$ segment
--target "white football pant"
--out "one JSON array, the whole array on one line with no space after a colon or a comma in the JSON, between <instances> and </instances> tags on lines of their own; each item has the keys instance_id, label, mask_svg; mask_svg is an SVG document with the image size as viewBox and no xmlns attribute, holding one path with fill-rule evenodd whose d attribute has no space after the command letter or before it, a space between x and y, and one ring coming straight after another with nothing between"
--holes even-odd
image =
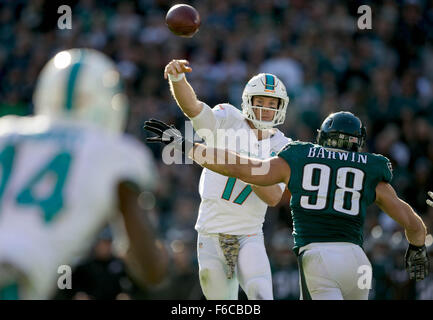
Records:
<instances>
[{"instance_id":1,"label":"white football pant","mask_svg":"<svg viewBox=\"0 0 433 320\"><path fill-rule=\"evenodd\" d=\"M329 242L327 243L312 243L300 248L298 260L300 276L301 299L326 300L367 300L372 278L372 270L371 265L367 257L362 248L355 244L343 242Z\"/></svg>"},{"instance_id":2,"label":"white football pant","mask_svg":"<svg viewBox=\"0 0 433 320\"><path fill-rule=\"evenodd\" d=\"M208 300L238 300L239 283L247 296L249 300L273 300L271 269L265 248L263 234L259 234L239 236L240 247L239 251L238 262L234 275L231 279L227 279L226 273L228 270L224 255L219 244L218 234L199 234L197 250L198 254L199 272L200 283L203 293Z\"/></svg>"}]
</instances>

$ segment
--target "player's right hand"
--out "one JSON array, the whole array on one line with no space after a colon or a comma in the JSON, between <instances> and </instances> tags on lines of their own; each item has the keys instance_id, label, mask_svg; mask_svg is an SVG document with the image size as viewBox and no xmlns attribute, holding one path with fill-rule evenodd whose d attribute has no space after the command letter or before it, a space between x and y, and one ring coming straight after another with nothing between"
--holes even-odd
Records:
<instances>
[{"instance_id":1,"label":"player's right hand","mask_svg":"<svg viewBox=\"0 0 433 320\"><path fill-rule=\"evenodd\" d=\"M144 129L153 133L157 134L157 136L151 137L146 138L146 141L152 143L162 143L167 145L173 143L175 148L184 153L188 153L190 149L193 145L193 142L185 139L180 131L173 125L169 125L157 119L151 119L144 122Z\"/></svg>"},{"instance_id":2,"label":"player's right hand","mask_svg":"<svg viewBox=\"0 0 433 320\"><path fill-rule=\"evenodd\" d=\"M427 199L426 202L429 206L433 207L433 201L429 199ZM429 191L428 194L429 197L433 199L433 192L431 191Z\"/></svg>"},{"instance_id":3,"label":"player's right hand","mask_svg":"<svg viewBox=\"0 0 433 320\"><path fill-rule=\"evenodd\" d=\"M166 79L168 78L168 74L175 76L179 75L181 73L188 73L192 71L192 67L189 67L189 62L186 60L178 60L174 59L169 62L166 66L164 70L164 78Z\"/></svg>"}]
</instances>

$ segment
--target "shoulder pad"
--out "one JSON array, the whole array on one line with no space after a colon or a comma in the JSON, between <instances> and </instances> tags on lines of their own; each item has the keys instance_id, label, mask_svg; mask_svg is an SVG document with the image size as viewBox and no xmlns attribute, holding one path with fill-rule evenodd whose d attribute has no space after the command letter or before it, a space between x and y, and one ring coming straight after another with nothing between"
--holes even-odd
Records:
<instances>
[{"instance_id":1,"label":"shoulder pad","mask_svg":"<svg viewBox=\"0 0 433 320\"><path fill-rule=\"evenodd\" d=\"M234 106L228 103L223 103L216 105L213 109L214 111L218 111L218 112L222 111L225 113L226 117L234 117L239 119L243 119L244 118L242 114L241 110L240 110Z\"/></svg>"},{"instance_id":2,"label":"shoulder pad","mask_svg":"<svg viewBox=\"0 0 433 320\"><path fill-rule=\"evenodd\" d=\"M391 181L393 176L393 169L391 161L386 157L380 154L372 154L378 161L379 164L380 162L379 169L380 171L383 176L383 180L385 180L387 182Z\"/></svg>"}]
</instances>

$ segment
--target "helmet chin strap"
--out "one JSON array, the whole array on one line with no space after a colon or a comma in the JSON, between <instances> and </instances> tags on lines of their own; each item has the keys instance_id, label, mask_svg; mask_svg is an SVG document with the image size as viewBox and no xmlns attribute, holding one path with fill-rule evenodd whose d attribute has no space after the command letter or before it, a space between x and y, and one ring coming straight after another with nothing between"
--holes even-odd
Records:
<instances>
[{"instance_id":1,"label":"helmet chin strap","mask_svg":"<svg viewBox=\"0 0 433 320\"><path fill-rule=\"evenodd\" d=\"M253 121L255 120L248 119L257 130L262 130L260 131L271 129L274 127L272 123L270 121L270 125L268 126L263 127L263 123L258 123L257 121L259 120Z\"/></svg>"},{"instance_id":2,"label":"helmet chin strap","mask_svg":"<svg viewBox=\"0 0 433 320\"><path fill-rule=\"evenodd\" d=\"M258 129L257 124L254 123L253 120L247 118L244 120L246 120L251 128L251 129L256 130L255 135L256 135L258 140L266 139L267 137L271 136L271 132L270 130L274 127L264 128L259 128Z\"/></svg>"}]
</instances>

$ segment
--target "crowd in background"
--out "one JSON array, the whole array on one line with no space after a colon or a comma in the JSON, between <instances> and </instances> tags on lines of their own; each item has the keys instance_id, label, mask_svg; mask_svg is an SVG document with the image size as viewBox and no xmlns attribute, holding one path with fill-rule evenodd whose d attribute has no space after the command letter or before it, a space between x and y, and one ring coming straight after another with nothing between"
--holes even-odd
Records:
<instances>
[{"instance_id":1,"label":"crowd in background","mask_svg":"<svg viewBox=\"0 0 433 320\"><path fill-rule=\"evenodd\" d=\"M143 121L153 117L184 127L185 119L171 95L162 71L169 61L176 58L188 59L193 70L187 77L199 99L211 106L226 101L240 108L242 91L249 78L260 72L274 73L283 81L288 90L290 101L285 123L278 128L294 140L314 141L321 122L330 112L344 110L351 111L360 117L366 126L368 137L365 151L383 154L392 161L394 172L392 184L401 198L411 204L424 220L430 233L433 229L433 209L424 204L428 190L432 190L433 138L433 0L382 1L282 0L213 0L185 1L200 11L202 26L194 38L182 38L171 34L165 24L164 16L175 0L145 0L125 1L103 0L57 1L39 0L2 0L0 4L0 116L11 114L25 115L33 113L32 94L37 76L46 61L60 51L74 47L91 47L102 51L114 59L123 77L131 108L127 131L144 141ZM203 299L199 284L194 226L200 202L198 184L201 168L196 165L165 165L161 160L160 145L150 145L159 167L160 184L155 197L148 196L143 204L150 213L171 254L172 266L169 278L157 288L139 289L127 277L122 261L112 254L110 230L105 230L97 240L92 255L76 271L77 284L72 293L59 292L58 298L179 299ZM433 275L418 283L409 280L404 267L404 255L407 245L402 228L374 205L368 209L365 224L365 250L372 263L374 278L370 299L433 299ZM265 241L272 268L275 299L299 299L297 259L292 251L291 220L288 197L286 193L280 204L268 210L264 226ZM57 7L68 3L72 9L72 29L59 29ZM368 4L372 12L372 29L358 30L358 6ZM430 234L426 240L430 253L433 240Z\"/></svg>"}]
</instances>

